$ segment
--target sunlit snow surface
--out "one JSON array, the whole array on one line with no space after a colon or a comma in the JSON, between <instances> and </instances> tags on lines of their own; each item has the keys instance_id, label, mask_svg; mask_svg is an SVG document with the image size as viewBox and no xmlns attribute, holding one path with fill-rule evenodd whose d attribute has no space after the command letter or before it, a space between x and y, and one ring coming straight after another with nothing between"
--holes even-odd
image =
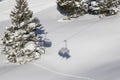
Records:
<instances>
[{"instance_id":1,"label":"sunlit snow surface","mask_svg":"<svg viewBox=\"0 0 120 80\"><path fill-rule=\"evenodd\" d=\"M40 59L34 62L24 65L18 65L7 63L2 55L0 57L0 80L120 80L120 28L120 14L113 16L101 19L98 18L98 16L94 16L86 15L81 17L77 19L73 19L70 21L63 21L60 19L64 17L56 10L55 1L56 0L28 0L31 11L32 9L35 13L34 16L39 18L41 21L41 23L45 28L48 33L48 38L52 40L52 44L53 44L51 48L46 49L46 54L42 56L41 57ZM0 3L0 27L1 33L0 35L1 37L5 29L5 27L10 25L10 21L8 19L9 13L8 13L14 6L14 0L5 0L1 2ZM68 40L68 47L70 50L70 58L66 60L59 56L58 53L61 48L64 47L64 40ZM45 7L48 6L49 4L49 7Z\"/></svg>"},{"instance_id":2,"label":"sunlit snow surface","mask_svg":"<svg viewBox=\"0 0 120 80\"><path fill-rule=\"evenodd\" d=\"M35 13L41 11L54 5L55 5L55 0L28 0L29 6L31 10ZM13 10L15 4L15 0L4 0L0 2L0 21L1 21L5 20L10 19L9 16L10 11Z\"/></svg>"}]
</instances>

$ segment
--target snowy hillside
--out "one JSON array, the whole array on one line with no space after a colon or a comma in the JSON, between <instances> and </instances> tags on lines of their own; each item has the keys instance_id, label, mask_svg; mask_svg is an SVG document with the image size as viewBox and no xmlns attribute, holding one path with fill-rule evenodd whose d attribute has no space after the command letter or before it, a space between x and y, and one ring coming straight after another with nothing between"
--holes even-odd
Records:
<instances>
[{"instance_id":1,"label":"snowy hillside","mask_svg":"<svg viewBox=\"0 0 120 80\"><path fill-rule=\"evenodd\" d=\"M48 33L48 37L52 40L52 44L53 44L51 48L46 49L46 54L41 57L42 58L38 60L33 63L31 63L24 65L17 65L8 63L7 64L2 55L0 57L0 80L120 80L120 76L119 78L120 72L120 42L120 14L113 16L101 19L98 18L98 16L94 16L86 15L81 17L77 19L73 19L73 20L67 22L61 21L62 20L60 19L64 17L56 10L55 0L46 0L48 1L42 0L28 0L30 8L34 12L35 12L34 16L39 18L44 26ZM5 31L5 27L10 25L9 14L9 13L14 6L14 0L5 0L1 2L0 3L0 31L0 35L1 37L4 31ZM63 47L64 47L64 40L68 40L68 47L70 50L70 55L71 57L67 60L58 55L58 51Z\"/></svg>"},{"instance_id":2,"label":"snowy hillside","mask_svg":"<svg viewBox=\"0 0 120 80\"><path fill-rule=\"evenodd\" d=\"M54 5L55 5L55 0L46 0L48 1L42 0L28 0L29 6L31 10L35 13L45 9ZM0 2L0 13L1 11L0 16L1 16L0 21L6 20L9 19L9 14L10 12L13 8L15 4L15 0L2 0L4 1Z\"/></svg>"}]
</instances>

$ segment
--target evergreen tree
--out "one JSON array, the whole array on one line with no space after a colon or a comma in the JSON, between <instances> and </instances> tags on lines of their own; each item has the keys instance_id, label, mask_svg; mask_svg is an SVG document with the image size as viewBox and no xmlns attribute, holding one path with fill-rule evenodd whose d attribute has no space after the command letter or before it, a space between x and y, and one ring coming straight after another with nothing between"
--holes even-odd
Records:
<instances>
[{"instance_id":1,"label":"evergreen tree","mask_svg":"<svg viewBox=\"0 0 120 80\"><path fill-rule=\"evenodd\" d=\"M82 15L86 14L87 10L87 8L86 3L82 0L57 0L57 8L60 13L70 18L75 17L73 18L78 17L81 15Z\"/></svg>"},{"instance_id":2,"label":"evergreen tree","mask_svg":"<svg viewBox=\"0 0 120 80\"><path fill-rule=\"evenodd\" d=\"M7 27L7 31L4 34L3 38L2 39L3 50L2 53L6 55L9 62L15 63L19 63L21 64L34 60L38 59L40 56L40 55L44 53L44 48L40 48L42 47L38 45L40 40L42 39L42 34L41 36L42 32L39 36L36 36L35 31L39 29L41 29L41 24L39 22L38 18L32 18L33 14L34 13L30 10L29 10L27 1L25 0L16 0L16 4L17 3L13 11L11 11L10 18L11 16L11 21L12 25L8 28Z\"/></svg>"},{"instance_id":3,"label":"evergreen tree","mask_svg":"<svg viewBox=\"0 0 120 80\"><path fill-rule=\"evenodd\" d=\"M117 14L119 10L118 7L119 3L120 5L120 0L57 0L57 8L60 13L68 17L68 19L75 17L74 18L84 15L85 14L87 14L105 16L109 16Z\"/></svg>"},{"instance_id":4,"label":"evergreen tree","mask_svg":"<svg viewBox=\"0 0 120 80\"><path fill-rule=\"evenodd\" d=\"M88 13L92 15L98 15L100 10L99 4L100 2L99 1L101 0L97 1L99 0L92 0L88 2Z\"/></svg>"},{"instance_id":5,"label":"evergreen tree","mask_svg":"<svg viewBox=\"0 0 120 80\"><path fill-rule=\"evenodd\" d=\"M118 0L103 0L99 3L100 11L99 9L100 14L104 15L105 16L109 16L114 15L118 13Z\"/></svg>"}]
</instances>

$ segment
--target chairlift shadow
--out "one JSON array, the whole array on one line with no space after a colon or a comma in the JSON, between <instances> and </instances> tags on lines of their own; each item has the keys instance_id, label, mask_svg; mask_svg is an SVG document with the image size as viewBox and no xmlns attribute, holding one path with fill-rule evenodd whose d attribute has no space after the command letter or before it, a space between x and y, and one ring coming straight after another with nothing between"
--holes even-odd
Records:
<instances>
[{"instance_id":1,"label":"chairlift shadow","mask_svg":"<svg viewBox=\"0 0 120 80\"><path fill-rule=\"evenodd\" d=\"M70 55L70 51L67 47L67 42L68 41L64 40L65 44L65 47L63 47L59 50L58 55L62 57L63 58L69 59L71 56Z\"/></svg>"}]
</instances>

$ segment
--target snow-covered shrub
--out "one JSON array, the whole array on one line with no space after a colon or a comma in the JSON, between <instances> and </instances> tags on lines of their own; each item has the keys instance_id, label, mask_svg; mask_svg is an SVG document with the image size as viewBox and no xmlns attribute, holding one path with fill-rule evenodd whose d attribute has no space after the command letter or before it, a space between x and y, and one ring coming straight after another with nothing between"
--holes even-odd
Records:
<instances>
[{"instance_id":1,"label":"snow-covered shrub","mask_svg":"<svg viewBox=\"0 0 120 80\"><path fill-rule=\"evenodd\" d=\"M89 4L88 7L88 13L94 15L98 15L99 13L100 7L99 6L99 2L97 1L92 1L87 4Z\"/></svg>"},{"instance_id":2,"label":"snow-covered shrub","mask_svg":"<svg viewBox=\"0 0 120 80\"><path fill-rule=\"evenodd\" d=\"M86 14L87 10L87 6L85 2L82 0L57 0L57 8L60 13L70 18L73 17L80 17L78 16L82 15Z\"/></svg>"},{"instance_id":3,"label":"snow-covered shrub","mask_svg":"<svg viewBox=\"0 0 120 80\"><path fill-rule=\"evenodd\" d=\"M68 19L72 18L72 17L76 18L74 17L78 17L85 14L97 15L108 16L114 15L118 13L119 9L118 8L119 3L120 5L120 0L57 0L57 8L60 13L68 17Z\"/></svg>"},{"instance_id":4,"label":"snow-covered shrub","mask_svg":"<svg viewBox=\"0 0 120 80\"><path fill-rule=\"evenodd\" d=\"M40 41L42 37L41 34L45 33L44 32L44 31L41 33L35 33L37 30L42 28L42 27L38 18L32 18L33 14L33 13L30 9L29 11L28 5L26 0L16 0L16 4L17 3L13 11L11 11L10 18L11 16L11 21L12 25L8 28L7 29L2 39L2 43L3 49L2 54L6 55L9 62L15 63L19 63L21 64L31 61L38 59L41 55L42 54L45 52L44 49L39 46L39 41Z\"/></svg>"},{"instance_id":5,"label":"snow-covered shrub","mask_svg":"<svg viewBox=\"0 0 120 80\"><path fill-rule=\"evenodd\" d=\"M103 14L105 16L109 16L117 14L119 10L118 9L118 1L116 0L104 0L102 1L101 1L99 5L100 7L100 14Z\"/></svg>"},{"instance_id":6,"label":"snow-covered shrub","mask_svg":"<svg viewBox=\"0 0 120 80\"><path fill-rule=\"evenodd\" d=\"M92 1L89 3L89 5L88 9L89 7L88 12L90 14L97 15L101 15L101 14L105 16L109 16L117 14L118 10L118 0L103 0L95 1L96 0Z\"/></svg>"}]
</instances>

